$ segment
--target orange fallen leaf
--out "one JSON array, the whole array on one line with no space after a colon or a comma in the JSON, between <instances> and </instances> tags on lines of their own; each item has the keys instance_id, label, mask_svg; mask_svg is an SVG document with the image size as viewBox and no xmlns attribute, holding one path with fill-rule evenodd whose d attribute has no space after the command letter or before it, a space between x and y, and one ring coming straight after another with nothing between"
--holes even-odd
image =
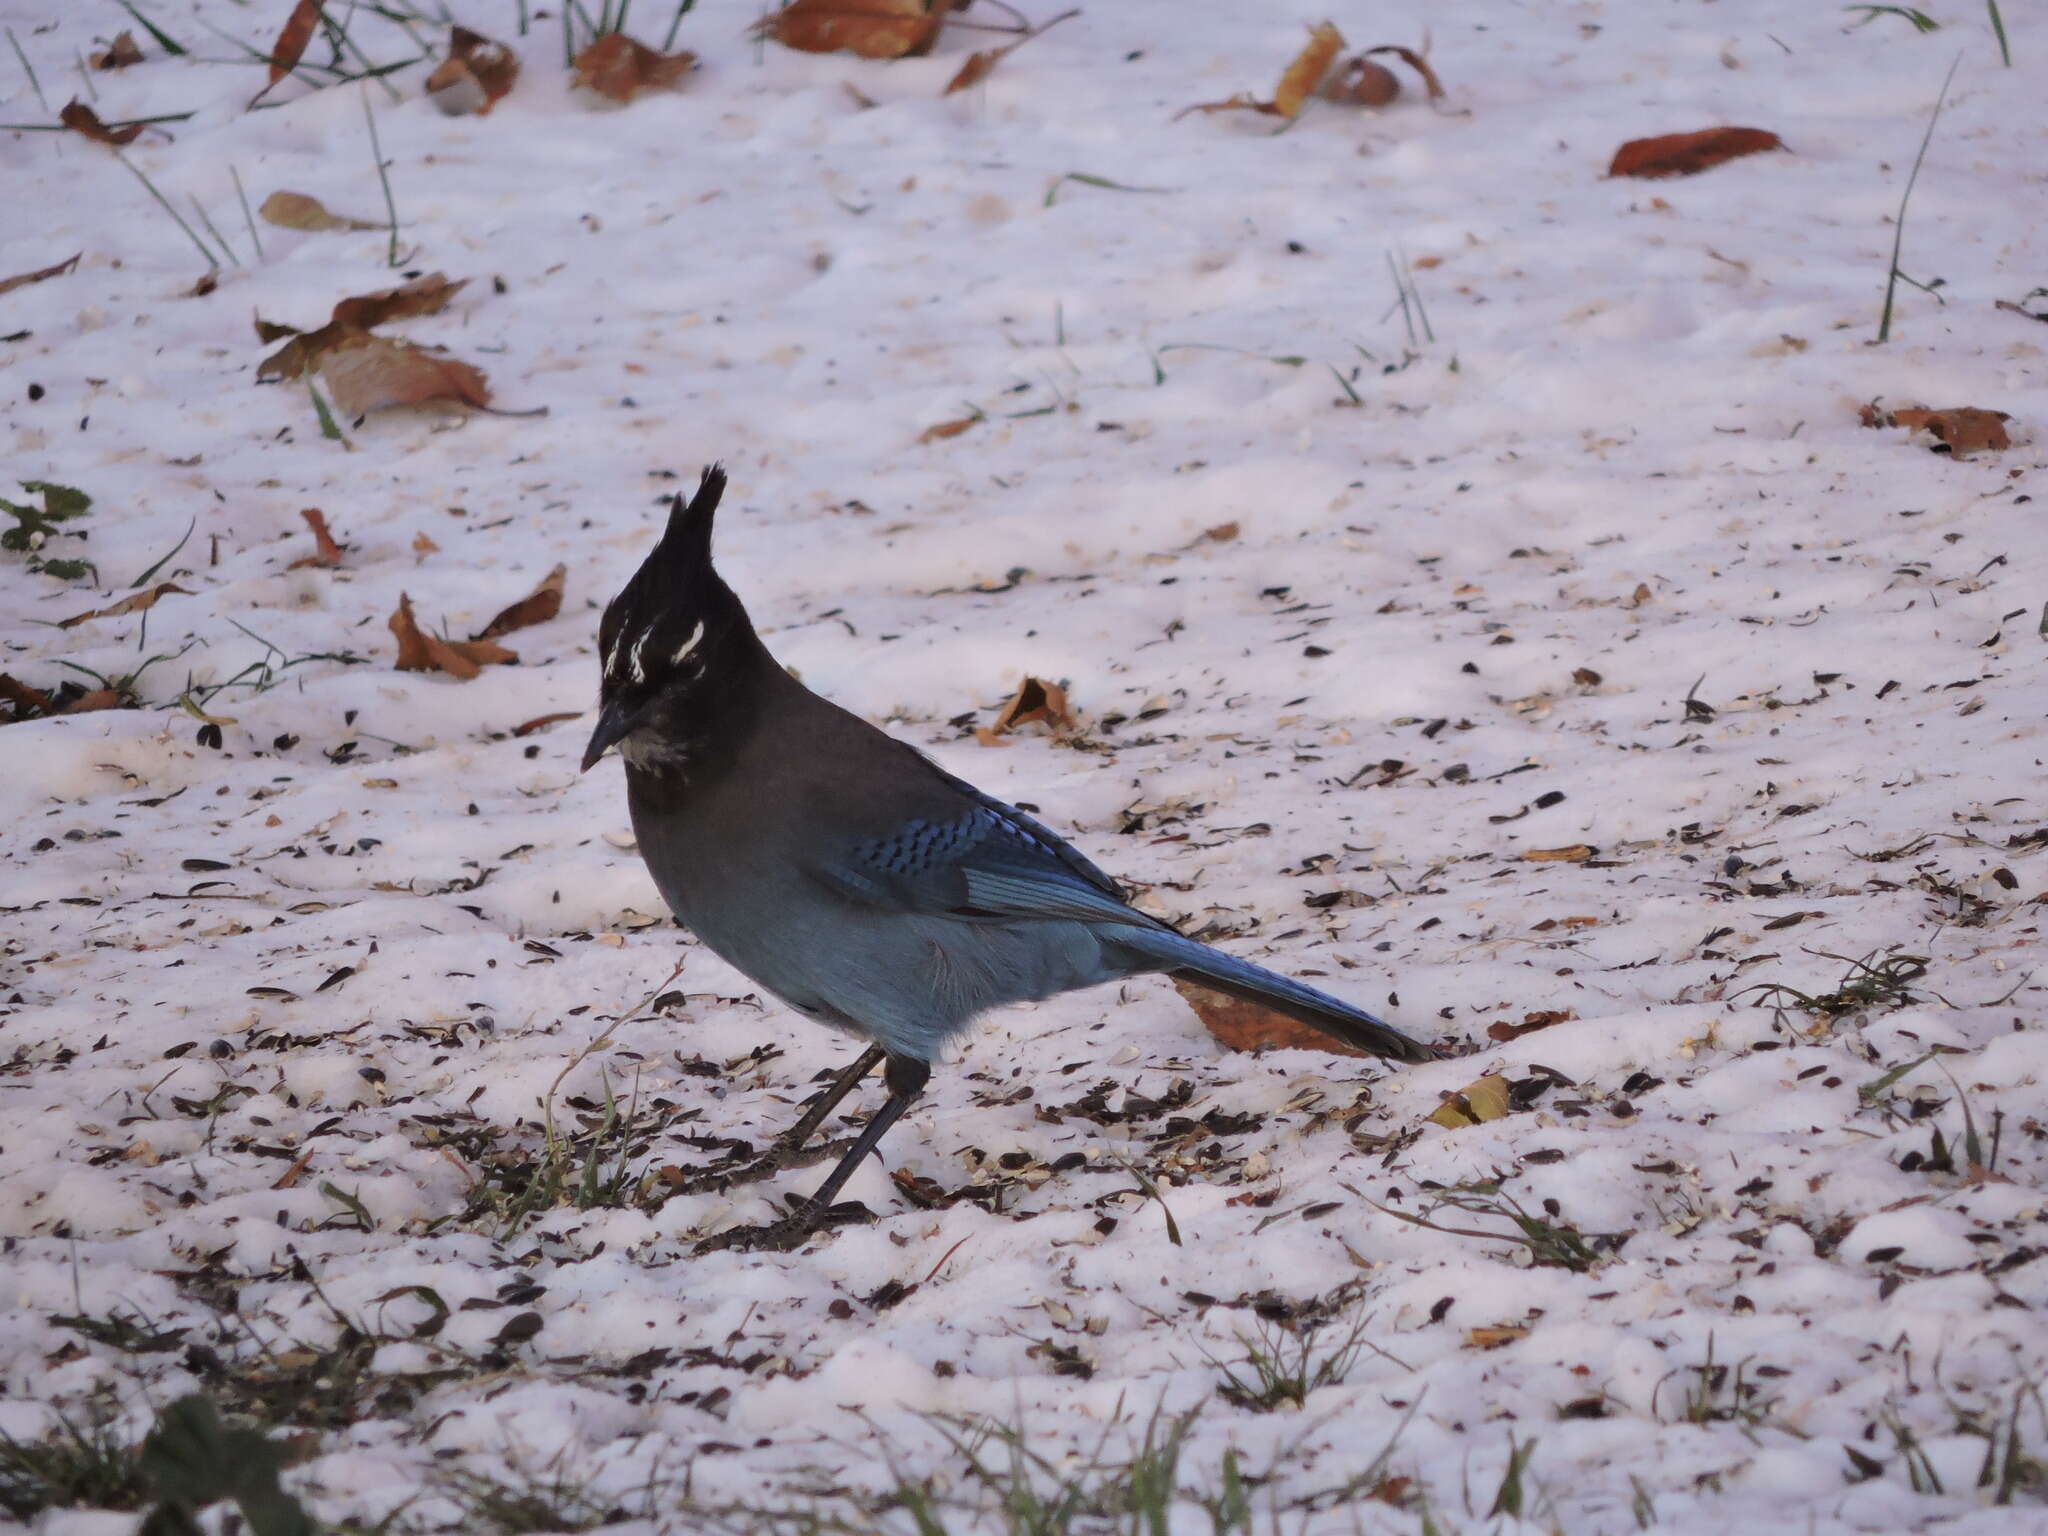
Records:
<instances>
[{"instance_id":1,"label":"orange fallen leaf","mask_svg":"<svg viewBox=\"0 0 2048 1536\"><path fill-rule=\"evenodd\" d=\"M1000 735L1026 724L1043 723L1055 731L1070 728L1073 723L1068 707L1067 694L1062 686L1027 675L989 728L992 735Z\"/></svg>"},{"instance_id":2,"label":"orange fallen leaf","mask_svg":"<svg viewBox=\"0 0 2048 1536\"><path fill-rule=\"evenodd\" d=\"M1245 1051L1265 1049L1309 1049L1359 1057L1365 1054L1285 1015L1175 977L1174 986L1214 1039L1230 1050Z\"/></svg>"},{"instance_id":3,"label":"orange fallen leaf","mask_svg":"<svg viewBox=\"0 0 2048 1536\"><path fill-rule=\"evenodd\" d=\"M1628 141L1616 151L1607 174L1612 177L1656 178L1697 174L1734 158L1785 147L1777 134L1755 128L1719 127L1687 133L1673 134Z\"/></svg>"},{"instance_id":4,"label":"orange fallen leaf","mask_svg":"<svg viewBox=\"0 0 2048 1536\"><path fill-rule=\"evenodd\" d=\"M334 214L315 198L296 192L281 190L268 195L257 211L267 222L279 227L312 232L368 230L386 227L376 222L354 219Z\"/></svg>"},{"instance_id":5,"label":"orange fallen leaf","mask_svg":"<svg viewBox=\"0 0 2048 1536\"><path fill-rule=\"evenodd\" d=\"M84 612L58 622L59 629L68 629L95 619L115 617L148 610L162 597L170 594L189 595L188 590L168 581L133 594L105 608Z\"/></svg>"},{"instance_id":6,"label":"orange fallen leaf","mask_svg":"<svg viewBox=\"0 0 2048 1536\"><path fill-rule=\"evenodd\" d=\"M578 711L568 711L545 714L523 722L513 727L511 734L516 738L521 738L534 733L552 724L580 718L582 713Z\"/></svg>"},{"instance_id":7,"label":"orange fallen leaf","mask_svg":"<svg viewBox=\"0 0 2048 1536\"><path fill-rule=\"evenodd\" d=\"M113 40L107 49L89 55L89 62L93 68L103 71L117 70L143 62L144 56L131 32L122 30Z\"/></svg>"},{"instance_id":8,"label":"orange fallen leaf","mask_svg":"<svg viewBox=\"0 0 2048 1536\"><path fill-rule=\"evenodd\" d=\"M1955 407L1942 409L1902 408L1891 412L1891 423L1912 430L1926 430L1935 437L1940 445L1935 451L1945 449L1956 458L1963 458L1980 451L2000 451L2012 446L2005 425L2011 418L2006 412L1972 407Z\"/></svg>"},{"instance_id":9,"label":"orange fallen leaf","mask_svg":"<svg viewBox=\"0 0 2048 1536\"><path fill-rule=\"evenodd\" d=\"M314 1146L308 1145L270 1187L274 1190L284 1190L293 1188L309 1165L317 1150Z\"/></svg>"},{"instance_id":10,"label":"orange fallen leaf","mask_svg":"<svg viewBox=\"0 0 2048 1536\"><path fill-rule=\"evenodd\" d=\"M332 537L322 510L317 508L305 508L300 514L316 540L316 554L292 561L288 566L288 570L306 567L335 568L341 565L344 553L343 547Z\"/></svg>"},{"instance_id":11,"label":"orange fallen leaf","mask_svg":"<svg viewBox=\"0 0 2048 1536\"><path fill-rule=\"evenodd\" d=\"M697 55L686 50L673 55L664 55L619 32L610 32L600 37L575 58L572 87L585 89L610 100L624 104L648 89L679 89L683 77L694 67Z\"/></svg>"},{"instance_id":12,"label":"orange fallen leaf","mask_svg":"<svg viewBox=\"0 0 2048 1536\"><path fill-rule=\"evenodd\" d=\"M790 0L789 4L754 24L754 33L797 50L818 53L846 51L868 59L892 59L929 53L952 6L948 0Z\"/></svg>"},{"instance_id":13,"label":"orange fallen leaf","mask_svg":"<svg viewBox=\"0 0 2048 1536\"><path fill-rule=\"evenodd\" d=\"M411 547L415 554L423 558L430 554L439 552L440 546L422 531L417 533L411 543Z\"/></svg>"},{"instance_id":14,"label":"orange fallen leaf","mask_svg":"<svg viewBox=\"0 0 2048 1536\"><path fill-rule=\"evenodd\" d=\"M1516 1325L1477 1326L1466 1331L1466 1347L1482 1350L1498 1349L1527 1336L1530 1330L1526 1326Z\"/></svg>"},{"instance_id":15,"label":"orange fallen leaf","mask_svg":"<svg viewBox=\"0 0 2048 1536\"><path fill-rule=\"evenodd\" d=\"M320 353L316 366L338 413L353 417L381 408L445 401L472 407L487 407L491 398L487 382L481 371L446 354L403 341L361 332L343 338Z\"/></svg>"},{"instance_id":16,"label":"orange fallen leaf","mask_svg":"<svg viewBox=\"0 0 2048 1536\"><path fill-rule=\"evenodd\" d=\"M517 662L517 654L490 641L448 641L421 631L415 620L408 595L402 592L398 607L387 622L397 640L398 654L395 666L398 670L441 671L462 680L474 679L485 664Z\"/></svg>"},{"instance_id":17,"label":"orange fallen leaf","mask_svg":"<svg viewBox=\"0 0 2048 1536\"><path fill-rule=\"evenodd\" d=\"M139 136L144 125L135 122L119 128L111 128L104 123L93 109L74 98L59 113L60 121L64 126L95 142L112 147L125 146Z\"/></svg>"},{"instance_id":18,"label":"orange fallen leaf","mask_svg":"<svg viewBox=\"0 0 2048 1536\"><path fill-rule=\"evenodd\" d=\"M1524 1035L1540 1031L1559 1023L1575 1019L1576 1015L1570 1010L1540 1010L1526 1013L1520 1024L1499 1021L1488 1026L1487 1032L1489 1039L1502 1043L1510 1042Z\"/></svg>"},{"instance_id":19,"label":"orange fallen leaf","mask_svg":"<svg viewBox=\"0 0 2048 1536\"><path fill-rule=\"evenodd\" d=\"M69 273L76 267L82 258L82 252L66 260L49 267L0 280L0 294Z\"/></svg>"},{"instance_id":20,"label":"orange fallen leaf","mask_svg":"<svg viewBox=\"0 0 2048 1536\"><path fill-rule=\"evenodd\" d=\"M1342 35L1332 23L1325 21L1310 29L1309 40L1282 73L1272 100L1262 102L1245 93L1238 93L1222 101L1196 104L1184 109L1177 118L1193 112L1211 113L1230 110L1249 110L1290 119L1297 117L1310 96L1314 94L1345 45Z\"/></svg>"},{"instance_id":21,"label":"orange fallen leaf","mask_svg":"<svg viewBox=\"0 0 2048 1536\"><path fill-rule=\"evenodd\" d=\"M519 71L518 57L505 45L458 25L451 27L448 57L429 75L424 88L437 107L446 115L485 114L514 87Z\"/></svg>"},{"instance_id":22,"label":"orange fallen leaf","mask_svg":"<svg viewBox=\"0 0 2048 1536\"><path fill-rule=\"evenodd\" d=\"M1011 53L1057 25L1079 14L1079 9L1071 9L1028 31L1015 41L1001 47L972 53L944 88L940 95L950 95L969 88L987 78L999 63Z\"/></svg>"},{"instance_id":23,"label":"orange fallen leaf","mask_svg":"<svg viewBox=\"0 0 2048 1536\"><path fill-rule=\"evenodd\" d=\"M1277 85L1272 107L1280 116L1295 118L1344 48L1344 39L1336 27L1327 20L1311 29L1309 41L1290 63Z\"/></svg>"},{"instance_id":24,"label":"orange fallen leaf","mask_svg":"<svg viewBox=\"0 0 2048 1536\"><path fill-rule=\"evenodd\" d=\"M566 571L565 565L557 564L530 593L500 612L472 638L479 641L490 640L507 633L546 622L556 616L561 608Z\"/></svg>"},{"instance_id":25,"label":"orange fallen leaf","mask_svg":"<svg viewBox=\"0 0 2048 1536\"><path fill-rule=\"evenodd\" d=\"M978 412L972 416L935 424L922 431L917 440L921 445L958 436L986 419L985 415Z\"/></svg>"},{"instance_id":26,"label":"orange fallen leaf","mask_svg":"<svg viewBox=\"0 0 2048 1536\"><path fill-rule=\"evenodd\" d=\"M296 0L294 7L278 35L268 56L269 73L266 91L291 73L299 63L321 18L320 0Z\"/></svg>"},{"instance_id":27,"label":"orange fallen leaf","mask_svg":"<svg viewBox=\"0 0 2048 1536\"><path fill-rule=\"evenodd\" d=\"M1240 534L1240 524L1234 520L1211 526L1205 530L1203 537L1213 542L1229 542L1235 540Z\"/></svg>"},{"instance_id":28,"label":"orange fallen leaf","mask_svg":"<svg viewBox=\"0 0 2048 1536\"><path fill-rule=\"evenodd\" d=\"M1592 858L1597 850L1590 845L1576 844L1562 847L1545 849L1525 849L1518 855L1523 861L1540 862L1559 862L1582 863Z\"/></svg>"}]
</instances>

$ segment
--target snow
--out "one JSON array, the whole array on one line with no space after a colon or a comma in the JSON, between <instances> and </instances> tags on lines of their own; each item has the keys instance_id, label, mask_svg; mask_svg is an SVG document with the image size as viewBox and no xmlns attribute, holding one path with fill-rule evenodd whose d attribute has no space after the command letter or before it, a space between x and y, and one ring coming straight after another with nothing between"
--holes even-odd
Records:
<instances>
[{"instance_id":1,"label":"snow","mask_svg":"<svg viewBox=\"0 0 2048 1536\"><path fill-rule=\"evenodd\" d=\"M512 1481L564 1467L647 1529L689 1529L682 1505L630 1501L683 1471L707 1504L886 1491L899 1473L971 1497L942 1415L1021 1423L1050 1465L1128 1449L1153 1414L1195 1410L1182 1475L1212 1490L1231 1446L1289 1531L1483 1529L1512 1447L1529 1443L1527 1528L1686 1533L2038 1530L2039 1474L2002 1507L1977 1472L2011 1414L2038 1470L2047 1366L2042 903L2041 448L2048 332L1997 306L2048 280L2037 25L2007 5L2017 67L2003 68L1979 7L1941 7L1942 31L1770 3L1395 6L1337 19L1355 46L1431 39L1449 99L1274 118L1174 112L1274 81L1315 14L1122 0L1054 28L965 94L938 96L979 33L890 65L749 44L753 8L704 0L679 38L705 60L683 90L601 112L567 92L555 22L464 3L460 19L517 47L525 77L489 117L443 118L408 68L381 88L284 86L252 113L259 65L160 59L91 80L108 120L190 111L123 152L189 218L196 198L241 258L200 298L194 248L108 150L70 134L0 132L0 278L84 254L76 272L0 296L0 430L8 477L83 487L94 582L64 583L0 552L0 669L34 686L137 669L143 707L0 726L1 1430L103 1414L139 1437L161 1404L362 1328L393 1391L314 1435L289 1481L322 1516L464 1529L456 1473ZM882 1216L786 1255L693 1254L694 1241L816 1184L822 1167L642 1208L469 1210L477 1182L617 1099L675 1118L629 1156L631 1173L704 1166L718 1138L771 1139L846 1052L676 932L630 846L617 767L576 773L596 683L595 616L655 536L665 497L716 458L733 474L718 549L771 645L808 683L1044 818L1164 911L1464 1053L1405 1071L1309 1051L1225 1054L1163 983L1084 993L990 1018L847 1190ZM309 328L340 298L394 285L383 232L246 234L231 179L379 217L363 103L376 113L410 272L471 279L447 312L385 328L483 367L507 416L389 410L323 440L303 386L256 384L251 314ZM1276 1297L1368 1347L1300 1407L1262 1415L1215 1395ZM386 619L407 592L425 626L467 636L561 562L569 600L473 681L394 671ZM1603 180L1622 140L1721 123L1771 128L1790 146L1680 181ZM1856 420L1873 398L2011 412L2014 447L1958 461ZM72 60L125 14L0 0L53 108L84 85ZM1523 1208L1600 1241L1593 1268L1532 1267L1507 1222L1434 1199L1493 1178ZM148 12L198 55L232 55L200 22L265 48L285 8L184 0ZM1024 674L1067 682L1080 735L973 740ZM1958 54L1905 232L1899 315L1872 345L1904 174ZM1451 1131L1423 1117L1487 1072L1543 1091L1504 1119ZM1808 1011L1870 963L1925 956L1904 996ZM124 595L191 527L152 612L54 627ZM1388 1445L1396 1501L1294 1506L1367 1470ZM57 1321L80 1315L184 1332L137 1354ZM350 28L381 61L414 51L398 27L358 9ZM0 70L8 123L51 121L19 66ZM205 707L232 720L207 747L179 693L241 677ZM348 554L312 569L301 507L321 507ZM1407 262L1434 340L1404 329L1389 263ZM985 1198L914 1208L890 1170ZM134 1516L70 1512L39 1530L120 1533ZM1503 1044L1487 1032L1540 1009L1574 1017Z\"/></svg>"}]
</instances>

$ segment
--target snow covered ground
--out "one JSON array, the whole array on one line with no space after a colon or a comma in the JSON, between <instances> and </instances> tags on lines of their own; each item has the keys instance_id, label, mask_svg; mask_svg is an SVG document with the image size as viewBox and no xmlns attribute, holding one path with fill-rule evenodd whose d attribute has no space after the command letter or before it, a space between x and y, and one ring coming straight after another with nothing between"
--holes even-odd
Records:
<instances>
[{"instance_id":1,"label":"snow covered ground","mask_svg":"<svg viewBox=\"0 0 2048 1536\"><path fill-rule=\"evenodd\" d=\"M49 480L94 498L40 556L90 559L99 578L65 582L0 551L0 670L36 689L132 674L141 707L0 725L0 1429L22 1443L101 1419L124 1440L193 1389L296 1439L290 1483L324 1519L403 1529L695 1528L744 1507L842 1511L850 1529L910 1530L898 1483L931 1488L946 1530L1003 1528L961 1449L974 1422L1022 1429L1047 1478L1103 1485L1185 1415L1175 1530L1543 1531L2040 1531L2048 1443L2048 1278L2042 481L2048 330L2008 307L2048 281L2046 17L2008 3L2009 69L1977 4L1932 5L1942 30L1767 0L1399 5L1334 16L1354 47L1429 40L1446 101L1174 118L1183 105L1270 89L1315 12L1151 0L1091 6L953 97L939 91L985 34L950 30L932 57L882 64L749 42L750 6L703 0L678 37L704 60L682 89L603 111L569 93L555 18L459 0L458 17L523 54L521 84L490 116L445 118L420 93L426 66L244 110L264 71L208 27L267 49L287 5L165 0L145 12L191 52L91 78L107 121L180 113L121 152L206 240L194 200L238 257L200 297L195 246L110 150L71 133L0 132L0 278L82 256L74 272L0 294L0 496ZM720 555L771 644L809 683L1038 814L1165 911L1459 1053L1405 1072L1312 1051L1223 1053L1163 982L1070 996L989 1019L848 1190L881 1216L786 1255L691 1255L695 1241L823 1175L661 1196L779 1130L849 1047L774 1006L670 926L630 844L617 765L575 770L589 710L597 611L648 547L668 493L717 458L732 471ZM325 438L303 384L259 384L252 316L311 328L340 300L435 270L470 282L444 312L385 328L483 368L506 415L385 410ZM118 6L0 0L25 60L0 60L8 123L52 123ZM568 601L473 680L393 670L392 610L467 637L561 563ZM1774 130L1789 146L1677 181L1604 179L1623 140L1726 123ZM381 219L365 101L387 159L399 233L263 231L257 257L232 181ZM1857 418L1868 400L2009 411L2014 447L1957 459ZM974 740L1025 674L1067 683L1075 730ZM1901 192L1946 70L1960 58L1905 229L1893 334L1873 346ZM1314 1388L1269 1412L1219 1388L1277 1350ZM1448 1130L1425 1116L1483 1075L1513 1085L1506 1117ZM349 33L377 63L417 53L403 27L357 7ZM123 598L143 574L178 587L143 611L55 626ZM47 1513L37 1530L119 1533L133 1514ZM339 567L305 565L313 506L347 548ZM552 1496L558 1516L507 1516L502 1488ZM642 0L631 29L658 43L672 12Z\"/></svg>"}]
</instances>

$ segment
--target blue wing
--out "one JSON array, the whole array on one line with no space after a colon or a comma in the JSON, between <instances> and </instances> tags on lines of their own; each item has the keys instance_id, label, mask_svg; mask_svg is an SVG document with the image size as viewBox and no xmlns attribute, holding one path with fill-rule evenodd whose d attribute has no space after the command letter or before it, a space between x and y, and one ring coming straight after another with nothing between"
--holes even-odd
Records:
<instances>
[{"instance_id":1,"label":"blue wing","mask_svg":"<svg viewBox=\"0 0 2048 1536\"><path fill-rule=\"evenodd\" d=\"M854 841L812 870L829 887L864 906L972 919L1056 918L1155 927L1155 921L1127 906L1116 883L1064 841L1029 816L947 776L960 797L938 813L911 817L887 834Z\"/></svg>"}]
</instances>

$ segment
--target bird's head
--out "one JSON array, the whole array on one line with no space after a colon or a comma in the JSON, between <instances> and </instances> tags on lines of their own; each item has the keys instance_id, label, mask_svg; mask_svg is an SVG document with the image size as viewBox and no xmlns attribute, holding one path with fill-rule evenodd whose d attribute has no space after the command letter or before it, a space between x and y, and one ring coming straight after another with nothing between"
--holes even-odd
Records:
<instances>
[{"instance_id":1,"label":"bird's head","mask_svg":"<svg viewBox=\"0 0 2048 1536\"><path fill-rule=\"evenodd\" d=\"M695 495L686 505L681 495L674 496L664 536L605 610L599 627L600 715L581 764L587 771L615 744L632 755L632 739L645 728L669 726L734 626L746 627L745 613L712 568L710 549L714 516L727 481L721 466L707 467Z\"/></svg>"}]
</instances>

